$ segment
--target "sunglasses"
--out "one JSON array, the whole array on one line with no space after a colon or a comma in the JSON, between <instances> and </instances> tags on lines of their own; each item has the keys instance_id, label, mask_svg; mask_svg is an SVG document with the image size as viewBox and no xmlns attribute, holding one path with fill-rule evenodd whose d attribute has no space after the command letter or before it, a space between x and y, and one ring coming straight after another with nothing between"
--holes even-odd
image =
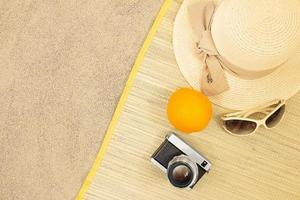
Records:
<instances>
[{"instance_id":1,"label":"sunglasses","mask_svg":"<svg viewBox=\"0 0 300 200\"><path fill-rule=\"evenodd\" d=\"M228 114L226 114L221 118L223 122L223 128L230 134L243 136L244 135L249 135L255 132L262 124L266 129L271 129L279 123L283 117L285 110L285 100L277 100L270 102L261 106L245 111L240 111Z\"/></svg>"}]
</instances>

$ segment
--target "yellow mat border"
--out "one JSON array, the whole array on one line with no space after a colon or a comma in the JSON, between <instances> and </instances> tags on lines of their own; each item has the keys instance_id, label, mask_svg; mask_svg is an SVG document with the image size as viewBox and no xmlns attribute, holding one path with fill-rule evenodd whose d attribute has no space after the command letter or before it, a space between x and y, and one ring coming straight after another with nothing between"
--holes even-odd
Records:
<instances>
[{"instance_id":1,"label":"yellow mat border","mask_svg":"<svg viewBox=\"0 0 300 200\"><path fill-rule=\"evenodd\" d=\"M123 107L127 99L129 93L139 69L140 66L151 43L157 31L162 20L171 4L172 0L165 0L153 24L139 53L131 71L122 94L119 101L114 114L104 138L100 149L94 162L76 198L76 200L82 200L92 181L96 174L96 172L100 165L108 148L111 139L117 123L123 109Z\"/></svg>"}]
</instances>

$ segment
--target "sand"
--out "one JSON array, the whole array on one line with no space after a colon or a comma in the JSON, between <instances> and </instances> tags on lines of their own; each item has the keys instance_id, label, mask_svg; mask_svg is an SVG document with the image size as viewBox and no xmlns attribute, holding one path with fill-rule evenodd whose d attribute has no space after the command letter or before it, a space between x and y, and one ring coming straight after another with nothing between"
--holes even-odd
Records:
<instances>
[{"instance_id":1,"label":"sand","mask_svg":"<svg viewBox=\"0 0 300 200\"><path fill-rule=\"evenodd\" d=\"M0 199L11 200L67 200L75 198L96 156L109 123L134 61L140 48L162 3L162 0L116 0L112 1L54 0L49 1L35 0L0 0L0 189Z\"/></svg>"}]
</instances>

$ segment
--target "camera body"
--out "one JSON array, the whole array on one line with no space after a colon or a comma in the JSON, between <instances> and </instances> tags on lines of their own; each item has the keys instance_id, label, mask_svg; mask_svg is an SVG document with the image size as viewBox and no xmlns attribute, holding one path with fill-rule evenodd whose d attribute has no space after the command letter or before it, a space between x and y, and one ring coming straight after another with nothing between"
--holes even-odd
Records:
<instances>
[{"instance_id":1,"label":"camera body","mask_svg":"<svg viewBox=\"0 0 300 200\"><path fill-rule=\"evenodd\" d=\"M172 133L167 135L165 140L155 152L151 157L152 163L166 173L169 180L173 186L181 188L188 188L192 189L196 183L200 180L202 176L210 170L212 165L211 162L198 152L191 147L181 139L174 133Z\"/></svg>"}]
</instances>

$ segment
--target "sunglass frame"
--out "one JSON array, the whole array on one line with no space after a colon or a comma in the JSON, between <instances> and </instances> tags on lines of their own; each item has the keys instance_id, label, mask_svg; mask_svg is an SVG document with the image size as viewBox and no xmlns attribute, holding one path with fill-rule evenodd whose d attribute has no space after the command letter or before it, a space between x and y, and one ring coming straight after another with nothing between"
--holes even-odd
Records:
<instances>
[{"instance_id":1,"label":"sunglass frame","mask_svg":"<svg viewBox=\"0 0 300 200\"><path fill-rule=\"evenodd\" d=\"M262 125L267 129L271 129L274 127L268 127L266 124L267 119L282 107L286 105L286 101L284 100L275 100L273 101L257 107L255 108L250 109L246 111L240 111L232 113L226 114L225 115L221 117L222 121L222 126L225 131L230 134L236 136L247 136L251 135L256 132L258 128ZM234 133L228 130L225 125L225 121L229 121L227 120L239 120L252 122L256 123L256 127L253 131L248 134L240 134ZM278 102L278 105L274 108L272 112L271 112L262 119L258 120L247 117L241 117L235 115L238 115L244 114L246 113L253 112L253 113L259 109L265 108L275 104ZM277 123L278 123L283 119L284 115L283 115Z\"/></svg>"}]
</instances>

